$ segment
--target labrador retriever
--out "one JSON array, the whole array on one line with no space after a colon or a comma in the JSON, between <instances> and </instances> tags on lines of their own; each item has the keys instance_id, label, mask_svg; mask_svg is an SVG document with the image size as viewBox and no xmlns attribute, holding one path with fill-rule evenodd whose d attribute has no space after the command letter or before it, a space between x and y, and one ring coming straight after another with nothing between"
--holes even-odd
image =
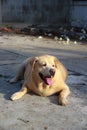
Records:
<instances>
[{"instance_id":1,"label":"labrador retriever","mask_svg":"<svg viewBox=\"0 0 87 130\"><path fill-rule=\"evenodd\" d=\"M24 76L24 82L22 88L19 92L14 93L11 97L12 100L16 100L19 99L28 92L32 91L37 94L41 96L48 96L52 95L56 93L58 93L59 96L58 97L59 104L64 106L67 105L67 97L70 93L70 90L67 84L66 85L67 76L68 78L68 73L66 69L62 63L54 56L50 55L44 55L40 56L37 56L33 58L28 58L21 66L17 75L17 76L10 80L11 83L17 82L17 81L22 79Z\"/></svg>"}]
</instances>

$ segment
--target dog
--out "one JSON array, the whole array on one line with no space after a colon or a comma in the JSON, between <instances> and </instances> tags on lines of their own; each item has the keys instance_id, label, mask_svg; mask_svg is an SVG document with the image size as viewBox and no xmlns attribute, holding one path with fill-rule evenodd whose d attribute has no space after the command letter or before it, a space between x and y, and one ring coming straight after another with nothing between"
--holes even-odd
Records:
<instances>
[{"instance_id":1,"label":"dog","mask_svg":"<svg viewBox=\"0 0 87 130\"><path fill-rule=\"evenodd\" d=\"M59 60L59 59L54 56L50 55L40 55L42 56L38 56L31 58L27 58L26 60L21 66L18 72L17 76L11 79L10 82L13 83L17 82L17 81L22 79L24 76L24 82L21 90L15 93L11 96L11 100L15 100L19 99L28 92L32 91L37 94L41 96L48 96L52 95L56 93L58 93L58 98L59 104L63 106L67 105L67 98L70 93L70 90L66 82L68 75L67 69L64 66Z\"/></svg>"}]
</instances>

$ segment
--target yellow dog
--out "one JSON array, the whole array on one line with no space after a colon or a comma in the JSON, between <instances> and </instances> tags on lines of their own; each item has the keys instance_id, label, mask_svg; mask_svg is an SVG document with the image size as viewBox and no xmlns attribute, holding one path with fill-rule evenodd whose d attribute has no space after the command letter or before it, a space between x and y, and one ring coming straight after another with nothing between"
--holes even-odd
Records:
<instances>
[{"instance_id":1,"label":"yellow dog","mask_svg":"<svg viewBox=\"0 0 87 130\"><path fill-rule=\"evenodd\" d=\"M59 104L62 105L66 105L67 103L67 97L70 93L70 91L68 85L66 84L66 80L68 75L67 71L63 64L55 57L50 55L41 55L43 56L38 56L33 58L29 58L24 62L20 68L17 76L10 80L11 84L12 82L16 82L24 77L24 82L22 88L19 92L14 93L11 97L12 100L16 100L20 98L28 92L32 91L41 96L48 96L52 95L56 93L58 93L59 97Z\"/></svg>"}]
</instances>

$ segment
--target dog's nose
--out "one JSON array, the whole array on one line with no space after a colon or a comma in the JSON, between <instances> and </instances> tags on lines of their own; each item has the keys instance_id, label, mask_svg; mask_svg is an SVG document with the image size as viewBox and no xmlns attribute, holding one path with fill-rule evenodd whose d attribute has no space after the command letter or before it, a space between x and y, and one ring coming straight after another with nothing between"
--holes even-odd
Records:
<instances>
[{"instance_id":1,"label":"dog's nose","mask_svg":"<svg viewBox=\"0 0 87 130\"><path fill-rule=\"evenodd\" d=\"M52 77L53 75L54 77L55 71L54 69L50 69L49 71Z\"/></svg>"}]
</instances>

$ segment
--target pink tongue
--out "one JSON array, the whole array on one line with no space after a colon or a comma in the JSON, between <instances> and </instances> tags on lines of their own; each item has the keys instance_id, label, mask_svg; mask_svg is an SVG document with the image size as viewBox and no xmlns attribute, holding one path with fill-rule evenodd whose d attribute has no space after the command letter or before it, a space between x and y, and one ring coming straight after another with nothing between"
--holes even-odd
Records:
<instances>
[{"instance_id":1,"label":"pink tongue","mask_svg":"<svg viewBox=\"0 0 87 130\"><path fill-rule=\"evenodd\" d=\"M47 81L48 85L52 86L53 84L53 82L51 78L46 78L46 83Z\"/></svg>"}]
</instances>

